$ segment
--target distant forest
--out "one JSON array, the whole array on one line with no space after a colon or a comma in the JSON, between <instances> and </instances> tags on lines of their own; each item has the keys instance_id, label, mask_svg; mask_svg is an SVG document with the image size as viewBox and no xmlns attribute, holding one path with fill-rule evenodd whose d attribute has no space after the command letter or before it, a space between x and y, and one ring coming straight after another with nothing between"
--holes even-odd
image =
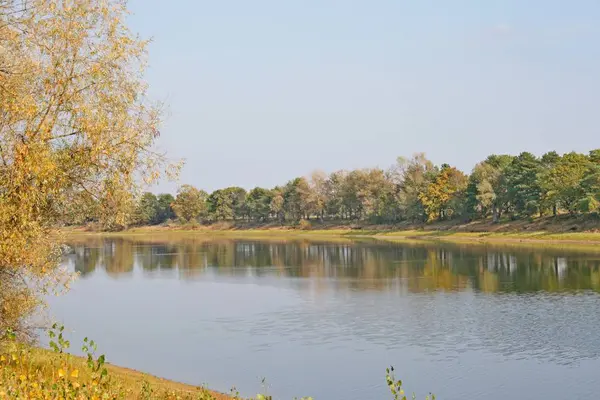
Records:
<instances>
[{"instance_id":1,"label":"distant forest","mask_svg":"<svg viewBox=\"0 0 600 400\"><path fill-rule=\"evenodd\" d=\"M600 209L600 148L585 154L572 152L561 155L553 151L538 157L526 151L518 155L492 155L475 166L469 175L448 164L435 165L420 152L411 158L399 158L396 164L386 170L378 168L334 172L330 174L315 172L308 177L297 177L280 186L269 188L257 187L249 191L239 187L229 187L209 193L190 185L181 186L176 195L143 193L133 206L131 223L137 225L154 225L172 222L209 224L218 221L244 221L260 223L297 223L303 220L337 220L362 221L377 224L391 224L403 222L418 223L447 220L467 221L490 219L495 222L562 214L585 214L597 216Z\"/></svg>"}]
</instances>

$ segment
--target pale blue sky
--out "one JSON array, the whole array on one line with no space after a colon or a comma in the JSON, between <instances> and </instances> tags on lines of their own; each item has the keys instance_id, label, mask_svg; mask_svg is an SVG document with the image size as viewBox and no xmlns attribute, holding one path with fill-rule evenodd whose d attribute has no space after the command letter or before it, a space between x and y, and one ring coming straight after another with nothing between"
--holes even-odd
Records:
<instances>
[{"instance_id":1,"label":"pale blue sky","mask_svg":"<svg viewBox=\"0 0 600 400\"><path fill-rule=\"evenodd\" d=\"M423 151L436 163L448 162L466 171L490 153L516 153L525 150L539 154L554 149L560 152L583 151L600 147L599 120L600 88L600 1L596 0L367 0L360 1L304 0L252 1L131 0L131 27L145 37L152 37L148 77L153 97L169 103L169 114L163 128L160 144L173 157L187 159L179 181L209 190L234 185L250 188L257 186L271 187L320 168L325 171L391 165L398 156ZM175 184L163 184L154 190L175 190Z\"/></svg>"}]
</instances>

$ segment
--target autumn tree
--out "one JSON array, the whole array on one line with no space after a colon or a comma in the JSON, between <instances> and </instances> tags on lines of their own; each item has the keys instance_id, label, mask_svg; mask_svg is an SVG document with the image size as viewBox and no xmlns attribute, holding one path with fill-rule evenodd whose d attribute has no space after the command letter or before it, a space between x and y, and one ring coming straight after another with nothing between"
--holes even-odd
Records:
<instances>
[{"instance_id":1,"label":"autumn tree","mask_svg":"<svg viewBox=\"0 0 600 400\"><path fill-rule=\"evenodd\" d=\"M271 213L274 214L279 222L282 223L285 221L285 201L283 191L283 189L279 187L275 187L272 191L273 196L271 200L270 207Z\"/></svg>"},{"instance_id":2,"label":"autumn tree","mask_svg":"<svg viewBox=\"0 0 600 400\"><path fill-rule=\"evenodd\" d=\"M343 205L344 201L343 196L345 183L347 172L345 171L338 171L331 174L330 175L326 182L325 190L327 194L326 197L327 199L325 207L325 213L334 218L343 219L347 217L347 211Z\"/></svg>"},{"instance_id":3,"label":"autumn tree","mask_svg":"<svg viewBox=\"0 0 600 400\"><path fill-rule=\"evenodd\" d=\"M299 177L288 182L283 189L284 209L291 219L297 221L305 217L309 217L312 210L311 207L311 202L312 196L310 186L307 180L303 177Z\"/></svg>"},{"instance_id":4,"label":"autumn tree","mask_svg":"<svg viewBox=\"0 0 600 400\"><path fill-rule=\"evenodd\" d=\"M424 153L417 153L410 159L399 157L397 161L396 169L397 183L400 189L399 198L400 205L405 218L414 222L422 222L427 219L424 206L420 197L427 189L428 185L434 180L439 171L430 160L426 158Z\"/></svg>"},{"instance_id":5,"label":"autumn tree","mask_svg":"<svg viewBox=\"0 0 600 400\"><path fill-rule=\"evenodd\" d=\"M315 171L311 174L309 183L310 187L310 191L312 198L310 201L313 207L315 213L322 222L325 216L327 204L329 200L328 181L328 177L324 172L320 171Z\"/></svg>"},{"instance_id":6,"label":"autumn tree","mask_svg":"<svg viewBox=\"0 0 600 400\"><path fill-rule=\"evenodd\" d=\"M190 185L184 185L179 188L176 198L172 205L173 210L180 221L185 222L190 222L196 220L205 214L207 208L206 201L207 193Z\"/></svg>"},{"instance_id":7,"label":"autumn tree","mask_svg":"<svg viewBox=\"0 0 600 400\"><path fill-rule=\"evenodd\" d=\"M9 327L18 328L20 317L36 307L35 288L53 281L58 262L60 238L53 229L66 211L76 213L89 208L77 206L95 202L98 220L108 229L120 229L129 223L135 193L140 184L155 182L165 170L166 159L152 147L159 133L160 108L148 101L143 77L147 43L131 33L125 25L126 11L123 1L109 0L100 2L91 0L5 0L0 5L0 152L0 307L0 332Z\"/></svg>"},{"instance_id":8,"label":"autumn tree","mask_svg":"<svg viewBox=\"0 0 600 400\"><path fill-rule=\"evenodd\" d=\"M419 198L424 206L428 221L439 220L450 218L457 212L458 205L452 202L467 188L467 178L462 172L455 168L448 165L443 165L441 171L419 196Z\"/></svg>"},{"instance_id":9,"label":"autumn tree","mask_svg":"<svg viewBox=\"0 0 600 400\"><path fill-rule=\"evenodd\" d=\"M382 169L375 168L352 171L349 176L352 187L348 189L356 194L352 196L352 200L356 202L354 216L359 219L362 218L369 219L374 222L382 222L389 218L391 204L394 200L393 196L395 188L388 176Z\"/></svg>"}]
</instances>

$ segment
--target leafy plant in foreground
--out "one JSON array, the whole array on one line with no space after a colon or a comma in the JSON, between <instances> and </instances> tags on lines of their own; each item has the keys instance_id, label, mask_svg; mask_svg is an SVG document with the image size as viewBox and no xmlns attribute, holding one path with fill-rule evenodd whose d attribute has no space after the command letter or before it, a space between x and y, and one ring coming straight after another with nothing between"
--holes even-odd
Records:
<instances>
[{"instance_id":1,"label":"leafy plant in foreground","mask_svg":"<svg viewBox=\"0 0 600 400\"><path fill-rule=\"evenodd\" d=\"M386 381L387 385L391 392L393 396L394 400L408 400L402 387L403 384L401 380L396 380L394 372L394 367L392 366L386 369ZM431 394L426 396L426 400L435 400L435 395ZM413 392L412 399L414 400L416 397Z\"/></svg>"},{"instance_id":2,"label":"leafy plant in foreground","mask_svg":"<svg viewBox=\"0 0 600 400\"><path fill-rule=\"evenodd\" d=\"M152 385L149 379L132 380L132 376L109 372L104 355L96 356L97 346L93 340L84 338L81 350L87 355L83 359L67 354L71 342L64 337L64 326L54 324L48 331L52 353L30 347L18 342L14 332L8 331L0 337L0 380L0 400L29 398L46 399L83 400L118 399L217 400L214 394L203 387L174 390L159 384ZM395 400L407 400L400 380L394 378L394 367L386 369L386 382ZM273 400L272 396L265 394L258 394L253 400ZM232 388L230 398L238 400L242 400L237 389ZM313 400L311 396L293 399L296 400ZM429 395L425 400L435 400L435 396ZM262 383L264 388L266 382L263 378Z\"/></svg>"}]
</instances>

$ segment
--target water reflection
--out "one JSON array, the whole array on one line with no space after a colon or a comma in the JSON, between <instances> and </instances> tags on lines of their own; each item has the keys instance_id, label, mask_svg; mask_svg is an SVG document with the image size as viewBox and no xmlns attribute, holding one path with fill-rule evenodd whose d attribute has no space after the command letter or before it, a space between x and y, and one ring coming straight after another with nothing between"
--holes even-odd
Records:
<instances>
[{"instance_id":1,"label":"water reflection","mask_svg":"<svg viewBox=\"0 0 600 400\"><path fill-rule=\"evenodd\" d=\"M543 291L551 292L568 291L600 290L600 256L578 253L566 253L560 250L522 249L457 245L453 244L403 244L366 240L360 241L320 242L300 240L262 241L227 239L208 240L194 239L171 241L134 240L126 238L109 238L70 243L74 251L70 258L74 268L85 278L102 269L112 278L124 278L139 270L149 276L175 273L182 279L198 279L209 272L225 276L238 276L242 275L304 278L340 290L402 290L414 293L441 291L515 292L520 293Z\"/></svg>"},{"instance_id":2,"label":"water reflection","mask_svg":"<svg viewBox=\"0 0 600 400\"><path fill-rule=\"evenodd\" d=\"M334 241L205 239L152 239L110 238L74 242L67 263L82 275L67 296L54 299L51 307L74 332L94 335L114 363L193 384L208 382L216 389L226 391L233 382L246 396L256 392L257 375L276 383L274 398L291 398L300 393L323 399L389 398L380 371L393 363L422 399L429 390L448 400L479 398L499 400L514 392L520 398L593 398L600 384L597 371L600 366L600 255L555 249L527 249L510 247L338 240Z\"/></svg>"}]
</instances>

